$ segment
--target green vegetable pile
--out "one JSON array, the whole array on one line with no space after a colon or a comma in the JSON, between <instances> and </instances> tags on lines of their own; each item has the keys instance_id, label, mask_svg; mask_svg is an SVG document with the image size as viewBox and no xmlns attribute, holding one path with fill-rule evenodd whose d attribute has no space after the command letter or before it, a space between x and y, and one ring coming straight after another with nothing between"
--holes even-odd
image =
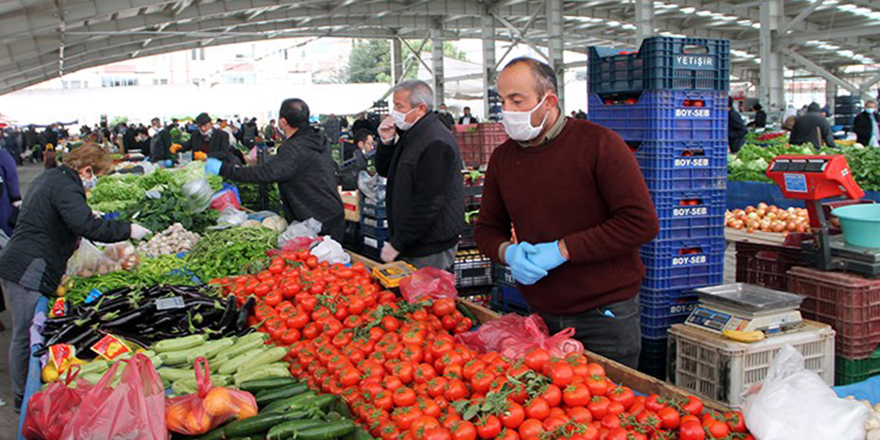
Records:
<instances>
[{"instance_id":1,"label":"green vegetable pile","mask_svg":"<svg viewBox=\"0 0 880 440\"><path fill-rule=\"evenodd\" d=\"M767 168L774 157L781 155L823 155L842 154L846 157L854 178L864 191L880 191L880 175L877 171L880 166L880 149L849 146L834 148L825 147L818 151L809 143L801 146L791 145L775 141L786 137L782 137L760 142L771 142L766 147L754 144L747 144L735 155L728 155L728 181L744 181L773 182L765 174Z\"/></svg>"},{"instance_id":2,"label":"green vegetable pile","mask_svg":"<svg viewBox=\"0 0 880 440\"><path fill-rule=\"evenodd\" d=\"M215 225L220 213L213 209L208 209L199 213L194 212L188 209L186 201L178 190L165 190L159 198L147 198L122 213L122 218L128 219L141 225L154 232L163 231L178 221L186 230L201 234L209 227Z\"/></svg>"},{"instance_id":3,"label":"green vegetable pile","mask_svg":"<svg viewBox=\"0 0 880 440\"><path fill-rule=\"evenodd\" d=\"M102 275L96 275L89 277L72 277L63 285L66 290L65 298L75 305L84 301L93 288L102 292L106 292L123 287L130 287L135 291L141 291L155 285L197 285L192 281L192 276L187 274L183 270L185 261L172 255L164 255L159 257L143 260L139 268L129 271L117 271Z\"/></svg>"},{"instance_id":4,"label":"green vegetable pile","mask_svg":"<svg viewBox=\"0 0 880 440\"><path fill-rule=\"evenodd\" d=\"M260 202L259 184L241 183L237 184L241 201L243 207L256 211L261 211L262 209ZM278 187L274 184L268 185L268 204L267 209L271 211L279 213L283 212L283 208Z\"/></svg>"},{"instance_id":5,"label":"green vegetable pile","mask_svg":"<svg viewBox=\"0 0 880 440\"><path fill-rule=\"evenodd\" d=\"M108 177L99 179L97 186L89 193L89 204L94 209L103 212L118 212L126 209L138 203L144 196L146 191L134 181L128 178L124 179Z\"/></svg>"},{"instance_id":6,"label":"green vegetable pile","mask_svg":"<svg viewBox=\"0 0 880 440\"><path fill-rule=\"evenodd\" d=\"M202 237L186 258L188 270L192 271L203 280L211 280L242 272L247 265L266 256L266 251L277 248L278 232L267 228L232 228L227 230L210 231Z\"/></svg>"}]
</instances>

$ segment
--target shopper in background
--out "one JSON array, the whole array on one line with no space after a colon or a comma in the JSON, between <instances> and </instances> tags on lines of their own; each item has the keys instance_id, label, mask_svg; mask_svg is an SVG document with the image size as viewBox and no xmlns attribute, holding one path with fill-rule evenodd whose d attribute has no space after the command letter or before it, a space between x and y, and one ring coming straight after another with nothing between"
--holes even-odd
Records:
<instances>
[{"instance_id":1,"label":"shopper in background","mask_svg":"<svg viewBox=\"0 0 880 440\"><path fill-rule=\"evenodd\" d=\"M171 167L176 161L176 151L172 151L172 147L173 141L168 127L163 127L160 118L153 118L151 123L153 134L150 140L150 145L149 154L151 162L167 167Z\"/></svg>"},{"instance_id":2,"label":"shopper in background","mask_svg":"<svg viewBox=\"0 0 880 440\"><path fill-rule=\"evenodd\" d=\"M853 130L857 136L857 142L862 145L868 147L878 147L878 140L880 140L880 130L878 130L878 124L880 124L880 117L877 113L877 101L871 100L867 100L864 106L864 110L854 118L853 125Z\"/></svg>"},{"instance_id":3,"label":"shopper in background","mask_svg":"<svg viewBox=\"0 0 880 440\"><path fill-rule=\"evenodd\" d=\"M1 132L0 133L0 141L2 141L2 148L9 153L16 165L21 165L21 155L22 153L21 144L15 131L11 128L8 128Z\"/></svg>"},{"instance_id":4,"label":"shopper in background","mask_svg":"<svg viewBox=\"0 0 880 440\"><path fill-rule=\"evenodd\" d=\"M133 153L138 150L137 143L137 127L135 124L131 124L131 126L126 128L122 136L123 149L125 153Z\"/></svg>"},{"instance_id":5,"label":"shopper in background","mask_svg":"<svg viewBox=\"0 0 880 440\"><path fill-rule=\"evenodd\" d=\"M376 152L376 168L379 175L388 178L386 201L390 231L390 237L381 251L381 259L386 262L403 259L419 269L428 266L451 271L464 219L463 180L461 174L462 165L458 146L452 134L432 111L434 103L432 89L424 81L408 80L394 86L392 113L378 126L381 143Z\"/></svg>"},{"instance_id":6,"label":"shopper in background","mask_svg":"<svg viewBox=\"0 0 880 440\"><path fill-rule=\"evenodd\" d=\"M8 238L12 236L15 225L22 202L16 165L13 158L10 153L5 150L0 150L0 228Z\"/></svg>"},{"instance_id":7,"label":"shopper in background","mask_svg":"<svg viewBox=\"0 0 880 440\"><path fill-rule=\"evenodd\" d=\"M632 367L637 366L641 345L639 292L645 272L637 248L657 236L659 228L656 212L635 157L621 138L610 130L587 121L566 118L560 107L555 73L546 63L523 57L511 61L498 76L498 90L502 103L504 128L510 138L492 153L485 180L481 208L475 231L475 239L481 251L495 261L509 266L527 303L543 317L552 334L571 326L586 348ZM519 242L511 243L512 227Z\"/></svg>"},{"instance_id":8,"label":"shopper in background","mask_svg":"<svg viewBox=\"0 0 880 440\"><path fill-rule=\"evenodd\" d=\"M373 133L367 130L362 130L355 133L353 141L356 148L349 159L353 157L354 161L348 166L340 171L340 184L345 191L354 190L358 190L358 182L360 171L367 171L374 162L375 151L375 139Z\"/></svg>"},{"instance_id":9,"label":"shopper in background","mask_svg":"<svg viewBox=\"0 0 880 440\"><path fill-rule=\"evenodd\" d=\"M796 121L798 116L798 112L792 104L788 104L782 118L782 129L790 132L794 125Z\"/></svg>"},{"instance_id":10,"label":"shopper in background","mask_svg":"<svg viewBox=\"0 0 880 440\"><path fill-rule=\"evenodd\" d=\"M245 163L244 159L242 154L231 146L228 133L215 128L210 116L206 113L200 113L195 120L197 129L183 146L182 151L204 152L209 158L215 158L228 163L239 165Z\"/></svg>"},{"instance_id":11,"label":"shopper in background","mask_svg":"<svg viewBox=\"0 0 880 440\"><path fill-rule=\"evenodd\" d=\"M57 154L56 147L50 144L46 146L43 157L44 170L52 169L57 167Z\"/></svg>"},{"instance_id":12,"label":"shopper in background","mask_svg":"<svg viewBox=\"0 0 880 440\"><path fill-rule=\"evenodd\" d=\"M470 107L463 107L463 116L459 118L459 125L477 124L479 122L477 117L471 115L471 111Z\"/></svg>"},{"instance_id":13,"label":"shopper in background","mask_svg":"<svg viewBox=\"0 0 880 440\"><path fill-rule=\"evenodd\" d=\"M13 331L10 347L10 372L16 412L20 409L28 369L29 347L29 327L33 318L35 305L41 295L54 297L67 263L81 237L98 242L113 243L129 239L141 240L151 232L138 225L120 221L105 221L94 216L86 201L86 190L94 186L98 176L112 170L112 162L108 153L96 144L86 144L66 154L63 165L44 172L34 180L24 201L15 232L0 257L0 283L12 315Z\"/></svg>"},{"instance_id":14,"label":"shopper in background","mask_svg":"<svg viewBox=\"0 0 880 440\"><path fill-rule=\"evenodd\" d=\"M439 109L437 113L438 118L444 126L451 130L453 125L455 125L455 120L454 116L450 113L448 111L446 104L440 104Z\"/></svg>"},{"instance_id":15,"label":"shopper in background","mask_svg":"<svg viewBox=\"0 0 880 440\"><path fill-rule=\"evenodd\" d=\"M371 124L367 117L366 112L363 112L358 115L358 117L352 125L351 130L353 133L357 133L358 131L367 130L375 133L376 131L375 127Z\"/></svg>"},{"instance_id":16,"label":"shopper in background","mask_svg":"<svg viewBox=\"0 0 880 440\"><path fill-rule=\"evenodd\" d=\"M734 102L732 98L728 98L729 105L728 126L728 131L729 151L735 154L741 149L745 142L748 131L740 114L734 107Z\"/></svg>"},{"instance_id":17,"label":"shopper in background","mask_svg":"<svg viewBox=\"0 0 880 440\"><path fill-rule=\"evenodd\" d=\"M263 132L264 138L267 141L272 140L270 141L274 141L279 138L278 133L278 129L276 125L276 122L273 118L266 127L265 125Z\"/></svg>"},{"instance_id":18,"label":"shopper in background","mask_svg":"<svg viewBox=\"0 0 880 440\"><path fill-rule=\"evenodd\" d=\"M823 143L830 147L836 147L830 127L829 123L822 114L821 108L817 103L813 102L807 108L807 113L797 119L791 131L789 143L793 145L800 145L809 142L817 149L823 147Z\"/></svg>"},{"instance_id":19,"label":"shopper in background","mask_svg":"<svg viewBox=\"0 0 880 440\"><path fill-rule=\"evenodd\" d=\"M249 150L255 146L255 139L258 131L256 118L252 118L243 125L242 132L242 144Z\"/></svg>"},{"instance_id":20,"label":"shopper in background","mask_svg":"<svg viewBox=\"0 0 880 440\"><path fill-rule=\"evenodd\" d=\"M755 119L747 125L752 128L766 128L767 115L760 103L756 103L753 107L753 111L755 112Z\"/></svg>"},{"instance_id":21,"label":"shopper in background","mask_svg":"<svg viewBox=\"0 0 880 440\"><path fill-rule=\"evenodd\" d=\"M344 232L344 216L342 203L337 187L330 145L321 133L312 128L309 123L310 112L307 104L299 99L287 99L280 105L279 126L284 133L284 141L274 156L263 165L246 167L215 157L208 158L205 167L206 171L234 181L252 183L277 183L283 203L286 219L290 222L307 220L312 217L323 224L322 233L341 243Z\"/></svg>"}]
</instances>

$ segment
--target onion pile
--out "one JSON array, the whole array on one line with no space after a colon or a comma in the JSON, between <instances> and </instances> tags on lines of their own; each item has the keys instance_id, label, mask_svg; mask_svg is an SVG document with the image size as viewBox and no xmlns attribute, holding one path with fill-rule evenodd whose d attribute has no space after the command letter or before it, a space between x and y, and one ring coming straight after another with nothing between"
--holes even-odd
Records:
<instances>
[{"instance_id":1,"label":"onion pile","mask_svg":"<svg viewBox=\"0 0 880 440\"><path fill-rule=\"evenodd\" d=\"M800 208L793 208L783 209L776 206L760 203L757 208L749 205L745 210L739 209L725 212L725 226L737 229L745 229L749 234L758 231L788 234L793 232L802 233L810 231L809 217L806 209Z\"/></svg>"}]
</instances>

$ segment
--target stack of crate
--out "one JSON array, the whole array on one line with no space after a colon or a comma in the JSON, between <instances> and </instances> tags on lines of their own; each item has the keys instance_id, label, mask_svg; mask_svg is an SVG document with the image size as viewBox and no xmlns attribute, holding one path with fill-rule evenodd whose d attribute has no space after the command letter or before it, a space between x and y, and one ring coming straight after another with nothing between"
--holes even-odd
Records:
<instances>
[{"instance_id":1,"label":"stack of crate","mask_svg":"<svg viewBox=\"0 0 880 440\"><path fill-rule=\"evenodd\" d=\"M591 48L589 62L589 120L616 131L634 152L652 196L660 222L660 232L657 238L639 250L647 271L640 294L642 330L642 371L660 377L665 377L668 328L683 321L697 304L697 298L692 289L721 283L723 277L724 241L724 214L726 203L726 176L729 67L729 42L725 40L690 38L655 37L646 39L636 54L596 48Z\"/></svg>"},{"instance_id":2,"label":"stack of crate","mask_svg":"<svg viewBox=\"0 0 880 440\"><path fill-rule=\"evenodd\" d=\"M380 255L385 242L390 236L389 226L386 208L384 199L380 201L365 197L362 192L360 203L360 226L361 246L360 250L361 254L376 261L381 261ZM385 187L380 187L378 192L385 193Z\"/></svg>"},{"instance_id":3,"label":"stack of crate","mask_svg":"<svg viewBox=\"0 0 880 440\"><path fill-rule=\"evenodd\" d=\"M465 167L479 168L488 164L489 160L494 149L509 139L504 129L502 124L498 122L489 122L487 123L465 125L457 125L453 127L453 133L459 147L462 161Z\"/></svg>"},{"instance_id":4,"label":"stack of crate","mask_svg":"<svg viewBox=\"0 0 880 440\"><path fill-rule=\"evenodd\" d=\"M834 121L834 125L839 127L841 131L851 132L853 127L853 121L855 116L860 112L859 105L860 104L859 97L855 96L842 96L835 96Z\"/></svg>"},{"instance_id":5,"label":"stack of crate","mask_svg":"<svg viewBox=\"0 0 880 440\"><path fill-rule=\"evenodd\" d=\"M460 297L480 299L484 303L491 299L492 273L492 261L478 250L474 238L474 231L482 200L482 195L484 180L484 174L479 171L462 171L464 195L465 214L464 223L454 265L454 270L456 285Z\"/></svg>"}]
</instances>

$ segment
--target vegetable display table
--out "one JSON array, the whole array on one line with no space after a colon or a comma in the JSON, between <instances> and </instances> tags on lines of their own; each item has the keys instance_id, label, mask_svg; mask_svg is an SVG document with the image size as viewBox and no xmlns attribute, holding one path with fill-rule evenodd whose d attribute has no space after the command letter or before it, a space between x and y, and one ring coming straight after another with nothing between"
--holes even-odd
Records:
<instances>
[{"instance_id":1,"label":"vegetable display table","mask_svg":"<svg viewBox=\"0 0 880 440\"><path fill-rule=\"evenodd\" d=\"M786 209L790 207L804 208L805 206L802 200L787 199L783 195L779 187L773 183L741 181L727 181L727 188L726 205L728 210L739 209L744 209L748 206L756 206L760 203L763 202L769 205L775 205L781 208ZM864 199L877 201L880 202L880 192L874 191L866 191Z\"/></svg>"}]
</instances>

